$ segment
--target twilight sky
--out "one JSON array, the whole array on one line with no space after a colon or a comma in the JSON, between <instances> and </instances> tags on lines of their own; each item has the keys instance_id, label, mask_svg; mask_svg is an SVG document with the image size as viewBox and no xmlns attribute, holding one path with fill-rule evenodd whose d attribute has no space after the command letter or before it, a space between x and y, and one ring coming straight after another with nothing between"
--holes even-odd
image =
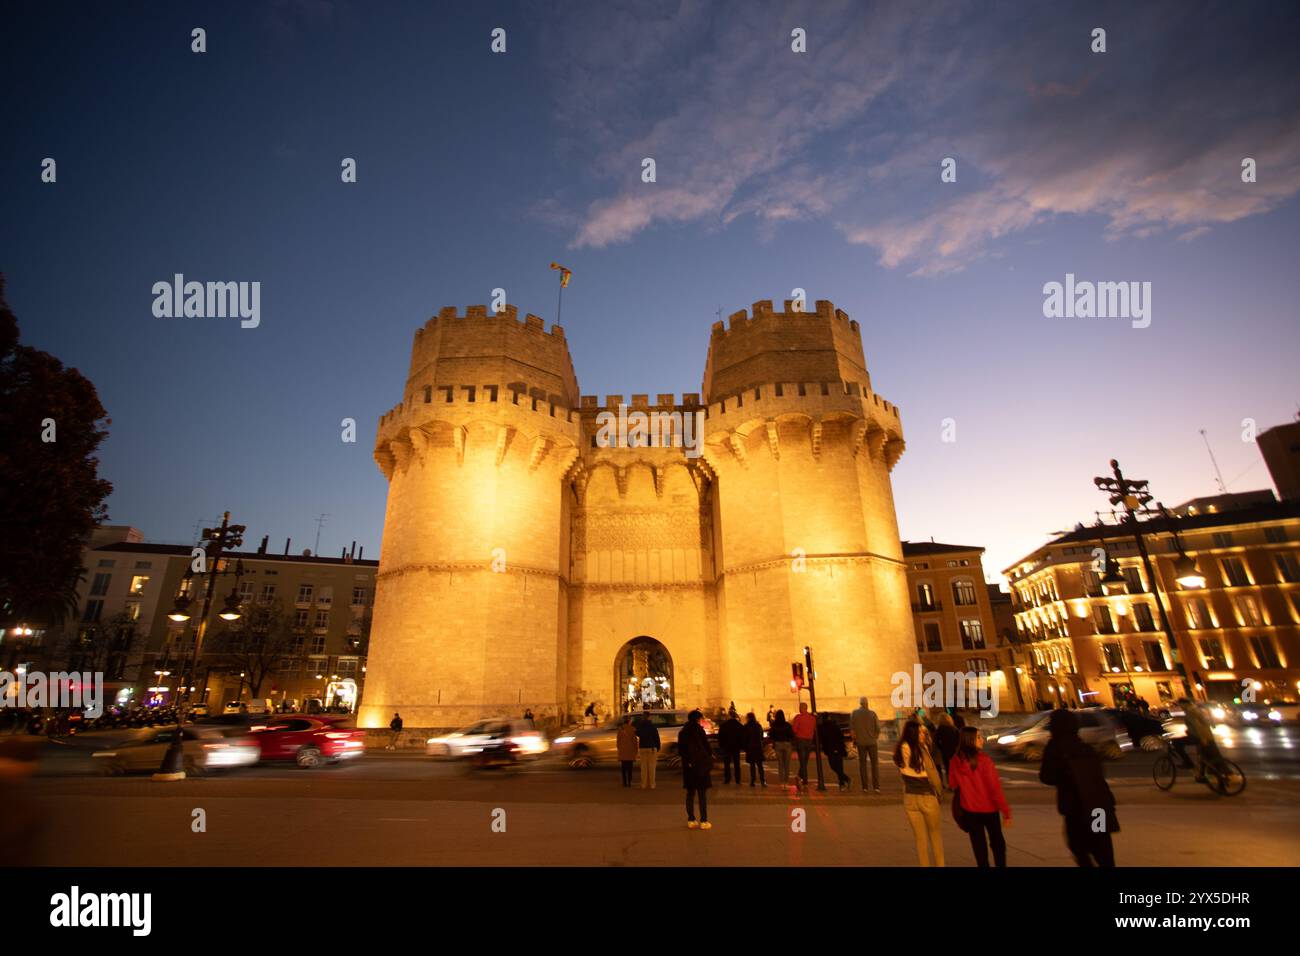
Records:
<instances>
[{"instance_id":1,"label":"twilight sky","mask_svg":"<svg viewBox=\"0 0 1300 956\"><path fill-rule=\"evenodd\" d=\"M311 548L324 511L323 554L356 540L377 557L387 487L371 456L376 418L400 400L413 331L442 306L487 303L495 286L522 309L555 321L555 258L574 271L562 315L583 394L699 391L711 322L759 299L828 298L860 322L874 389L901 408L908 450L892 476L903 537L985 545L991 574L1106 503L1090 482L1114 456L1168 505L1217 490L1199 428L1206 428L1230 491L1270 486L1255 446L1241 440L1244 417L1264 428L1293 418L1300 400L1300 203L1300 7L1279 2L1098 4L675 2L377 4L287 0L265 4L10 4L0 42L5 135L0 157L0 263L24 339L90 376L113 420L100 471L115 484L110 520L141 527L152 541L183 542L225 508L249 528L246 542ZM151 286L179 272L196 280L261 281L261 326L242 330L237 319L155 319ZM1151 282L1153 321L1043 317L1043 285L1078 280ZM340 183L342 157L358 160L358 183ZM358 420L357 444L339 441L340 419ZM206 28L208 53L191 53L191 28ZM641 183L641 158L656 158L657 183ZM1090 51L1092 28L1105 27L1107 53ZM57 183L40 182L43 158L57 160ZM956 159L957 182L939 181L943 158ZM490 52L494 27L506 29L507 53ZM1241 182L1242 158L1257 160L1257 182ZM808 53L791 52L792 29L805 29ZM958 440L941 441L949 417Z\"/></svg>"}]
</instances>

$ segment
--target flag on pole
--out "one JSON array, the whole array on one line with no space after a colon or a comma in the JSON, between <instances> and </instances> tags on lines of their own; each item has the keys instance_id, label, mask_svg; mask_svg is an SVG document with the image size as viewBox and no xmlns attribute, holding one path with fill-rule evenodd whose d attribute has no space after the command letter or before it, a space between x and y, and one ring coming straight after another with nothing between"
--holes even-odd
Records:
<instances>
[{"instance_id":1,"label":"flag on pole","mask_svg":"<svg viewBox=\"0 0 1300 956\"><path fill-rule=\"evenodd\" d=\"M561 288L567 287L571 278L572 272L568 269L553 261L549 267L553 270L557 270L561 272L560 281Z\"/></svg>"}]
</instances>

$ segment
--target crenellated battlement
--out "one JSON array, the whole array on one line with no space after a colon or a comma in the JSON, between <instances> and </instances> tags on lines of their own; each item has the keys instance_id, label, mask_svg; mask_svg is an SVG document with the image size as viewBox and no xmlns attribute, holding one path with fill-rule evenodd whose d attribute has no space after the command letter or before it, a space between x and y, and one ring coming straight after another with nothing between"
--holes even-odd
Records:
<instances>
[{"instance_id":1,"label":"crenellated battlement","mask_svg":"<svg viewBox=\"0 0 1300 956\"><path fill-rule=\"evenodd\" d=\"M698 393L683 393L681 402L677 402L674 393L657 393L655 403L650 403L648 394L634 394L626 399L622 394L606 395L603 405L597 396L586 395L580 398L580 409L584 414L605 411L616 411L620 405L625 405L632 410L669 410L698 409L702 407Z\"/></svg>"},{"instance_id":2,"label":"crenellated battlement","mask_svg":"<svg viewBox=\"0 0 1300 956\"><path fill-rule=\"evenodd\" d=\"M518 306L506 303L499 312L489 312L487 305L471 305L466 307L465 314L458 314L455 306L443 307L420 328L415 333L417 339L423 334L438 327L439 323L488 322L510 322L519 327L533 330L543 334L565 339L564 329L559 324L552 324L548 333L543 319L531 313L526 313L524 319L520 320Z\"/></svg>"},{"instance_id":3,"label":"crenellated battlement","mask_svg":"<svg viewBox=\"0 0 1300 956\"><path fill-rule=\"evenodd\" d=\"M755 323L767 320L826 320L833 319L844 324L854 333L861 333L858 323L828 300L817 300L814 310L810 311L797 309L795 300L784 300L784 310L775 311L772 300L760 300L752 304L752 318L750 311L742 309L729 315L726 324L720 321L712 324L712 336L725 336L734 331L744 331Z\"/></svg>"}]
</instances>

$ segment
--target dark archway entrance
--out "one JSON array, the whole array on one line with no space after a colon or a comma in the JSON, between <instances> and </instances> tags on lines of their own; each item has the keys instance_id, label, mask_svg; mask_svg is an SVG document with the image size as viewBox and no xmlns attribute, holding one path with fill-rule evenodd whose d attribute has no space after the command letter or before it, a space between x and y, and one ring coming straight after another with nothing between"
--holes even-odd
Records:
<instances>
[{"instance_id":1,"label":"dark archway entrance","mask_svg":"<svg viewBox=\"0 0 1300 956\"><path fill-rule=\"evenodd\" d=\"M675 707L676 693L671 655L661 642L646 636L640 636L626 643L616 655L614 665L614 697L616 713L627 713L644 709L659 710L670 710Z\"/></svg>"}]
</instances>

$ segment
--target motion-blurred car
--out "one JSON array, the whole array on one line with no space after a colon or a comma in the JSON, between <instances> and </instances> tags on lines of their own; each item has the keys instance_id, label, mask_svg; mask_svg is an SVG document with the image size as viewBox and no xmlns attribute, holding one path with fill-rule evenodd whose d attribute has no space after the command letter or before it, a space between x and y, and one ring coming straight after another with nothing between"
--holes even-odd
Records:
<instances>
[{"instance_id":1,"label":"motion-blurred car","mask_svg":"<svg viewBox=\"0 0 1300 956\"><path fill-rule=\"evenodd\" d=\"M1046 711L1032 715L1023 723L996 736L990 734L985 747L992 756L1001 754L1018 757L1027 761L1039 761L1049 739L1048 725L1052 711ZM1071 711L1078 718L1080 738L1107 759L1116 759L1133 747L1124 728L1117 719L1100 708L1085 708Z\"/></svg>"},{"instance_id":2,"label":"motion-blurred car","mask_svg":"<svg viewBox=\"0 0 1300 956\"><path fill-rule=\"evenodd\" d=\"M1253 702L1231 703L1210 703L1209 713L1213 721L1233 727L1276 725L1300 720L1300 703L1290 700L1262 699Z\"/></svg>"},{"instance_id":3,"label":"motion-blurred car","mask_svg":"<svg viewBox=\"0 0 1300 956\"><path fill-rule=\"evenodd\" d=\"M1107 708L1103 711L1118 722L1124 729L1132 745L1143 750L1155 752L1165 749L1164 729L1160 721L1151 715L1129 709Z\"/></svg>"},{"instance_id":4,"label":"motion-blurred car","mask_svg":"<svg viewBox=\"0 0 1300 956\"><path fill-rule=\"evenodd\" d=\"M618 717L599 726L572 731L556 738L552 745L552 751L576 769L589 767L598 762L617 762L617 732L624 718ZM680 762L677 754L677 737L690 712L686 710L669 711L649 711L649 718L656 727L660 737L659 759L674 767ZM716 752L716 725L705 716L702 723L712 748ZM635 722L639 715L632 715Z\"/></svg>"},{"instance_id":5,"label":"motion-blurred car","mask_svg":"<svg viewBox=\"0 0 1300 956\"><path fill-rule=\"evenodd\" d=\"M186 774L198 776L211 771L255 765L260 757L258 744L245 733L237 729L201 726L190 726L183 729L182 743L183 763ZM137 771L158 771L165 753L175 738L176 728L171 726L148 731L110 749L94 752L92 756L106 774L122 774Z\"/></svg>"},{"instance_id":6,"label":"motion-blurred car","mask_svg":"<svg viewBox=\"0 0 1300 956\"><path fill-rule=\"evenodd\" d=\"M328 762L333 763L358 757L364 753L366 734L362 729L339 727L340 717L286 715L266 719L265 723L255 723L250 728L252 737L260 747L261 759L265 761L292 760L299 768L314 769Z\"/></svg>"},{"instance_id":7,"label":"motion-blurred car","mask_svg":"<svg viewBox=\"0 0 1300 956\"><path fill-rule=\"evenodd\" d=\"M547 752L550 746L544 735L536 728L531 720L505 717L484 719L452 733L428 738L426 742L426 753L430 756L447 759L457 759L478 754L488 747L498 747L503 740L514 744L516 755L525 759L539 756Z\"/></svg>"}]
</instances>

